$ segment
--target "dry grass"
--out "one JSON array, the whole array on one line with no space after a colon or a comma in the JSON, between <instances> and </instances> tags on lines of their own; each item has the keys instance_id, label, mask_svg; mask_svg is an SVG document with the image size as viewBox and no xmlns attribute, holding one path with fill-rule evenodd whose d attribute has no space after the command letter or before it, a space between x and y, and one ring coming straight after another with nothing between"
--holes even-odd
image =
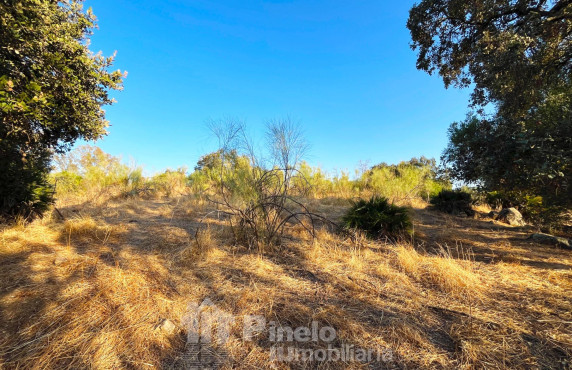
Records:
<instances>
[{"instance_id":1,"label":"dry grass","mask_svg":"<svg viewBox=\"0 0 572 370\"><path fill-rule=\"evenodd\" d=\"M422 282L430 286L436 287L458 298L479 298L483 296L486 288L486 284L474 270L474 267L470 260L465 260L453 258L451 252L443 249L438 254L429 256L421 254L411 246L400 245L395 249L397 263L405 272L417 280Z\"/></svg>"},{"instance_id":2,"label":"dry grass","mask_svg":"<svg viewBox=\"0 0 572 370\"><path fill-rule=\"evenodd\" d=\"M565 368L572 353L572 257L569 252L529 243L519 231L477 220L453 218L421 209L416 212L416 244L387 245L362 238L351 240L323 229L313 241L299 228L293 228L284 244L260 256L234 244L224 219L207 218L207 225L194 235L208 206L199 199L187 198L175 200L146 200L130 199L60 208L68 221L46 220L23 226L6 227L0 231L0 368L171 368L182 364L187 331L183 322L188 304L210 298L218 308L236 317L226 344L213 344L210 350L222 356L225 368L269 368L271 361L269 336L260 333L253 341L243 341L241 322L246 315L258 315L287 327L308 326L313 320L336 329L335 347L345 343L378 351L391 350L392 358L385 366L417 368ZM365 368L369 365L356 362L295 363L273 361L276 368ZM311 203L312 208L335 218L343 213L345 202L328 199ZM327 344L311 342L305 348L323 348ZM172 330L165 329L165 321L175 324Z\"/></svg>"}]
</instances>

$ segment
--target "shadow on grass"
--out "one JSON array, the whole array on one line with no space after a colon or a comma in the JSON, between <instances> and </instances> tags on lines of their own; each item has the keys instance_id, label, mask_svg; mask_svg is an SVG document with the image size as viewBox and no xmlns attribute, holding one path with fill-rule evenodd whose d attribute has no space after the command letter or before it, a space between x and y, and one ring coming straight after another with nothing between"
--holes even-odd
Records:
<instances>
[{"instance_id":1,"label":"shadow on grass","mask_svg":"<svg viewBox=\"0 0 572 370\"><path fill-rule=\"evenodd\" d=\"M22 250L0 254L0 314L1 318L0 365L10 368L38 366L65 368L96 367L97 348L107 348L110 364L126 368L139 368L146 361L159 368L190 368L193 361L214 357L225 359L227 366L250 367L249 353L268 354L276 343L261 335L252 343L241 343L241 326L233 326L232 338L239 342L232 352L204 344L199 348L187 343L188 330L184 326L161 340L153 327L165 316L178 320L168 302L209 298L219 307L239 319L246 314L261 314L267 322L276 321L281 325L292 327L309 326L314 319L337 330L337 338L331 343L335 348L345 344L373 349L378 353L382 345L394 350L393 362L381 364L388 367L455 366L470 362L463 348L477 339L474 334L482 332L508 338L512 347L494 355L506 356L505 367L524 367L532 358L539 368L568 355L535 334L532 326L528 333L514 331L502 323L485 321L463 311L442 307L446 304L438 300L429 305L426 299L419 298L420 305L409 302L418 290L386 290L381 276L356 277L351 270L347 274L329 271L326 266L317 266L309 261L301 241L296 239L262 256L231 245L220 245L221 257L197 257L188 261L177 257L193 245L194 234L203 215L199 212L189 216L185 200L145 201L110 206L104 209L86 204L60 210L69 219L94 218L96 227L76 236L66 232L65 225L59 225L62 231L54 240L31 242L24 237L13 236L4 242L25 245ZM484 220L452 220L429 217L415 225L426 236L425 245L456 241L461 231L464 246L472 248L476 261L492 263L513 258L524 264L528 261L541 269L560 268L552 266L541 266L550 253L519 239L518 231L495 228L489 232ZM287 363L284 367L315 368L346 368L346 363ZM424 363L417 357L400 355L408 346L421 352L437 354L435 362ZM227 225L211 217L205 223L221 235L231 235ZM439 229L447 222L455 223L450 235L439 235ZM522 308L521 314L536 316L532 308ZM83 316L86 310L92 310L99 316ZM141 312L134 312L137 305L146 306ZM106 280L121 286L104 286ZM118 292L101 292L103 286ZM385 253L382 246L372 253ZM324 344L318 343L309 348L322 348ZM495 245L508 244L506 251ZM188 291L195 292L193 297L186 297ZM106 238L105 230L112 230ZM67 331L73 326L77 332Z\"/></svg>"},{"instance_id":2,"label":"shadow on grass","mask_svg":"<svg viewBox=\"0 0 572 370\"><path fill-rule=\"evenodd\" d=\"M469 254L476 262L491 263L505 262L519 264L545 270L572 270L572 264L560 262L569 258L571 252L555 247L536 243L529 239L529 232L527 228L504 226L489 220L463 218L444 214L432 209L416 210L416 220L415 227L418 232L416 239L417 244L421 244L427 252L434 253L446 248L455 258L466 258Z\"/></svg>"}]
</instances>

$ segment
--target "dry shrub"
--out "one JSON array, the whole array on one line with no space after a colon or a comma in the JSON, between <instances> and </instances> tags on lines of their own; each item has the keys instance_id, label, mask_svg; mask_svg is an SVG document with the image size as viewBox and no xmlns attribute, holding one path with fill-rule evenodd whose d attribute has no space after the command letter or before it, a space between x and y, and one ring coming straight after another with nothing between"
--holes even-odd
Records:
<instances>
[{"instance_id":1,"label":"dry shrub","mask_svg":"<svg viewBox=\"0 0 572 370\"><path fill-rule=\"evenodd\" d=\"M152 194L158 197L165 197L169 198L175 196L186 195L188 188L188 181L186 173L186 168L180 168L175 171L171 170L167 170L150 178L147 185L151 190Z\"/></svg>"},{"instance_id":2,"label":"dry shrub","mask_svg":"<svg viewBox=\"0 0 572 370\"><path fill-rule=\"evenodd\" d=\"M189 245L180 252L180 259L182 262L189 261L193 261L202 256L204 256L217 247L218 245L217 237L210 227L200 228L196 231L193 241Z\"/></svg>"},{"instance_id":3,"label":"dry shrub","mask_svg":"<svg viewBox=\"0 0 572 370\"><path fill-rule=\"evenodd\" d=\"M211 129L219 142L219 150L211 155L214 162L212 169L219 175L213 197L208 199L217 207L217 211L227 216L235 238L235 242L262 253L281 243L287 224L299 224L305 227L305 222L310 222L311 226L306 229L313 236L315 220L324 220L324 217L311 212L304 203L294 197L294 186L297 178L303 180L303 173L299 170L301 159L305 153L307 146L299 128L287 117L282 120L274 120L267 122L265 150L261 153L255 150L251 139L247 136L244 122L231 119L210 122Z\"/></svg>"}]
</instances>

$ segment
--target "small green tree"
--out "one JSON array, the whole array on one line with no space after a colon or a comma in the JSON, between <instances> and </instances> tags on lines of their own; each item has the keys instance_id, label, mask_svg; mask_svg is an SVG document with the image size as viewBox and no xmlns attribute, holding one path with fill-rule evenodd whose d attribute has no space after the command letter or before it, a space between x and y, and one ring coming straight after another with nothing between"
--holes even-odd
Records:
<instances>
[{"instance_id":1,"label":"small green tree","mask_svg":"<svg viewBox=\"0 0 572 370\"><path fill-rule=\"evenodd\" d=\"M1 123L0 136L0 182L1 216L8 216L23 212L27 214L40 213L45 206L35 208L35 212L30 212L29 199L47 184L45 180L49 169L49 159L52 152L62 152L69 148L77 139L96 140L106 133L107 122L102 106L113 103L108 90L120 89L124 75L121 71L108 72L114 58L92 53L88 48L90 36L95 26L95 18L90 9L83 11L82 1L68 0L60 1L34 0L0 0L0 119ZM9 188L3 184L13 184Z\"/></svg>"}]
</instances>

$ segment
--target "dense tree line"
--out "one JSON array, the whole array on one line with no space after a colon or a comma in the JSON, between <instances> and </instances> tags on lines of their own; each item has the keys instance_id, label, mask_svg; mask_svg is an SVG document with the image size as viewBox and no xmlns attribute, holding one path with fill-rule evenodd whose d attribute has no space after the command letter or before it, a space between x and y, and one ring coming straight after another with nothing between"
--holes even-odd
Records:
<instances>
[{"instance_id":1,"label":"dense tree line","mask_svg":"<svg viewBox=\"0 0 572 370\"><path fill-rule=\"evenodd\" d=\"M452 0L423 0L411 9L407 25L412 35L412 48L418 51L417 68L430 73L439 73L446 86L474 87L471 99L471 113L465 121L451 124L449 144L443 155L444 162L454 179L478 185L486 189L542 195L546 204L571 207L572 200L572 0L492 0L474 1Z\"/></svg>"}]
</instances>

